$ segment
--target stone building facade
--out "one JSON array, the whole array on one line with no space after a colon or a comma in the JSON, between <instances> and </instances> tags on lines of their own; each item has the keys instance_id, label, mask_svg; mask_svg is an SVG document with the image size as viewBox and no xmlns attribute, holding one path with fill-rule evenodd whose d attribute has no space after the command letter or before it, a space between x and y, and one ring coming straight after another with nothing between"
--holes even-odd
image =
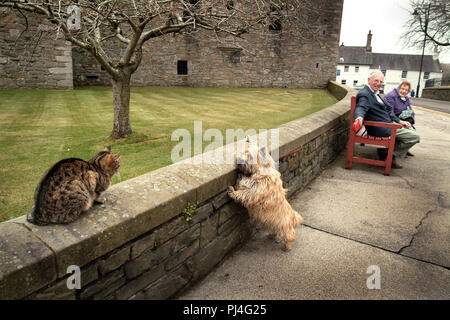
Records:
<instances>
[{"instance_id":1,"label":"stone building facade","mask_svg":"<svg viewBox=\"0 0 450 320\"><path fill-rule=\"evenodd\" d=\"M329 80L334 80L337 60L343 0L322 0L325 4L319 19L310 19L310 30L315 30L313 34L305 37L300 28L292 28L280 31L274 30L258 35L249 35L241 40L230 38L218 40L210 37L204 30L188 35L167 35L153 39L144 45L143 59L138 69L132 76L132 86L182 86L205 87L281 87L304 88L325 88ZM15 44L17 37L24 28L23 23L24 18L4 9L0 14L0 88L70 88L74 86L97 85L110 85L110 77L93 58L82 50L46 31L45 25L35 19L27 19L34 22ZM39 44L33 49L31 37L37 34L40 38ZM33 59L25 59L30 56L33 51Z\"/></svg>"}]
</instances>

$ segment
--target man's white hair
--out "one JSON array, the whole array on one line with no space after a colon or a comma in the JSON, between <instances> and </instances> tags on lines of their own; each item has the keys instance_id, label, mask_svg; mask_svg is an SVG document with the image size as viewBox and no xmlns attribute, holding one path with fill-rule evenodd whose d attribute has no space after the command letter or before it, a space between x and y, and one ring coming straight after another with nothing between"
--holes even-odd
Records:
<instances>
[{"instance_id":1,"label":"man's white hair","mask_svg":"<svg viewBox=\"0 0 450 320\"><path fill-rule=\"evenodd\" d=\"M384 74L380 71L382 70L376 70L372 71L369 75L369 78L371 78L375 75L382 75L384 78Z\"/></svg>"}]
</instances>

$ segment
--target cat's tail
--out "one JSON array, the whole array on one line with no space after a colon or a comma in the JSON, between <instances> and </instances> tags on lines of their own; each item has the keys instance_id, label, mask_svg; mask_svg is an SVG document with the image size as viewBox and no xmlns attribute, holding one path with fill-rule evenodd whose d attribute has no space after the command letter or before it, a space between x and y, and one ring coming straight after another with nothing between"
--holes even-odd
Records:
<instances>
[{"instance_id":1,"label":"cat's tail","mask_svg":"<svg viewBox=\"0 0 450 320\"><path fill-rule=\"evenodd\" d=\"M34 204L33 206L27 214L26 218L28 222L37 225L47 225L47 223L44 223L36 219L36 208Z\"/></svg>"},{"instance_id":2,"label":"cat's tail","mask_svg":"<svg viewBox=\"0 0 450 320\"><path fill-rule=\"evenodd\" d=\"M33 205L29 212L28 212L26 217L27 221L34 224L35 218L35 206Z\"/></svg>"}]
</instances>

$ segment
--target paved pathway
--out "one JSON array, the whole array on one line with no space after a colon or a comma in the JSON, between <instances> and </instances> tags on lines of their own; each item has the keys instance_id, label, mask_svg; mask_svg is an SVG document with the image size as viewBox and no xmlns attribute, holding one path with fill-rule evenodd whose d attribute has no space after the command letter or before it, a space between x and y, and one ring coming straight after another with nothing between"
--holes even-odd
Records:
<instances>
[{"instance_id":1,"label":"paved pathway","mask_svg":"<svg viewBox=\"0 0 450 320\"><path fill-rule=\"evenodd\" d=\"M234 253L197 285L179 299L450 299L450 116L418 109L416 113L417 129L421 135L421 143L410 150L416 157L398 160L405 168L394 170L389 177L383 175L383 168L354 163L353 170L344 170L345 151L303 191L294 195L289 201L304 217L305 223L297 229L297 238L292 251L286 253L282 251L280 245L268 240L263 232L258 232L254 238ZM376 155L375 148L357 146L357 152ZM381 289L367 289L368 278L374 279L379 270L379 283L374 280L368 284Z\"/></svg>"}]
</instances>

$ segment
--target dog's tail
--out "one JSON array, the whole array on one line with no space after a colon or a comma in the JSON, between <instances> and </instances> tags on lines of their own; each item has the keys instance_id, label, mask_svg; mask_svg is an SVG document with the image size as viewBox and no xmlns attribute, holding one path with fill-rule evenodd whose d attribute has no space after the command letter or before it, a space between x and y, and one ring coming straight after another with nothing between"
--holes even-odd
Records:
<instances>
[{"instance_id":1,"label":"dog's tail","mask_svg":"<svg viewBox=\"0 0 450 320\"><path fill-rule=\"evenodd\" d=\"M303 219L301 215L298 212L294 211L294 217L295 221L294 226L295 224L295 228L302 224L303 223Z\"/></svg>"}]
</instances>

